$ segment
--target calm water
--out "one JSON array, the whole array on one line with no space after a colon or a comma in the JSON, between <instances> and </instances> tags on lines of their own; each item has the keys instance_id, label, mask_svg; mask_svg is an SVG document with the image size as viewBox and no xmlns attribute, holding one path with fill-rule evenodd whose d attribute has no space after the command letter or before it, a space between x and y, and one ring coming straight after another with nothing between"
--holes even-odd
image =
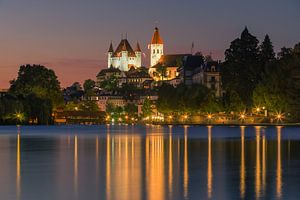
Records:
<instances>
[{"instance_id":1,"label":"calm water","mask_svg":"<svg viewBox=\"0 0 300 200\"><path fill-rule=\"evenodd\" d=\"M63 126L59 127L0 127L0 199L9 200L19 199L28 200L78 199L82 200L105 199L129 200L142 199L156 200L171 199L254 199L258 198L267 199L300 199L300 127L220 127L144 126Z\"/></svg>"}]
</instances>

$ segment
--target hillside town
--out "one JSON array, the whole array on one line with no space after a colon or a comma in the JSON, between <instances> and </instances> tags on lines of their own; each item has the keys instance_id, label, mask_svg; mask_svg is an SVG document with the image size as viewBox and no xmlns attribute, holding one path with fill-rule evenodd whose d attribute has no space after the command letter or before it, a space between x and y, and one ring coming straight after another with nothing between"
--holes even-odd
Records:
<instances>
[{"instance_id":1,"label":"hillside town","mask_svg":"<svg viewBox=\"0 0 300 200\"><path fill-rule=\"evenodd\" d=\"M239 38L232 41L230 46L225 52L225 61L214 60L211 55L204 55L200 52L180 54L166 53L168 50L158 27L154 27L153 35L149 34L150 42L148 46L149 61L143 55L148 52L142 52L141 43L137 42L132 46L126 37L121 39L118 45L114 46L112 41L108 46L107 54L107 66L102 66L93 79L87 79L83 84L76 82L68 87L62 88L54 71L40 65L24 65L20 67L18 77L10 82L11 86L6 90L0 90L0 101L1 115L0 124L13 124L17 123L34 124L92 124L115 123L152 123L185 124L266 124L289 122L297 122L300 117L299 94L300 70L298 65L300 44L296 44L293 48L283 48L275 55L272 43L267 34L261 43L249 32L247 27L243 30ZM149 66L143 64L149 62Z\"/></svg>"},{"instance_id":2,"label":"hillside town","mask_svg":"<svg viewBox=\"0 0 300 200\"><path fill-rule=\"evenodd\" d=\"M96 76L95 94L87 97L91 100L96 101L101 111L107 112L107 106L118 107L124 107L128 104L135 104L138 108L138 116L142 116L142 107L146 99L150 100L155 118L162 115L155 107L158 96L156 88L163 84L169 84L176 88L180 83L189 86L196 84L201 84L214 91L215 97L222 97L221 77L220 72L221 68L220 61L215 61L209 56L205 57L199 52L195 54L164 54L165 50L165 45L158 29L156 26L149 46L151 66L144 67L141 62L141 57L142 53L138 41L135 48L132 47L127 39L122 39L115 50L111 42L108 51L108 65L106 69L102 69ZM129 95L129 99L122 93L121 89L127 87L134 88Z\"/></svg>"}]
</instances>

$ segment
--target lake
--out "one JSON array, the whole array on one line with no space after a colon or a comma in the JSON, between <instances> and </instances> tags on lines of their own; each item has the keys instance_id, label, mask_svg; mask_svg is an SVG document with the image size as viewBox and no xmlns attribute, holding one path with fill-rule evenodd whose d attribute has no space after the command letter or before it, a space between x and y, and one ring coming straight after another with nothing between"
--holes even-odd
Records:
<instances>
[{"instance_id":1,"label":"lake","mask_svg":"<svg viewBox=\"0 0 300 200\"><path fill-rule=\"evenodd\" d=\"M0 127L0 200L31 200L76 199L80 200L111 199L124 200L147 199L152 200L175 199L300 199L300 127L290 127L200 126L158 126L105 125L101 126L54 126L26 127L6 126Z\"/></svg>"}]
</instances>

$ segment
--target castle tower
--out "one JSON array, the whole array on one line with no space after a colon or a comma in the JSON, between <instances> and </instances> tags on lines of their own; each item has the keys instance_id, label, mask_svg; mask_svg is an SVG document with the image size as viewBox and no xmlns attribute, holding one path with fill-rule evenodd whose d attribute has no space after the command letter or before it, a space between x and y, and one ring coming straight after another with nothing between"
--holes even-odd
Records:
<instances>
[{"instance_id":1,"label":"castle tower","mask_svg":"<svg viewBox=\"0 0 300 200\"><path fill-rule=\"evenodd\" d=\"M123 43L121 51L121 57L120 70L123 71L128 71L128 52L126 46L126 42L127 41L123 40Z\"/></svg>"},{"instance_id":2,"label":"castle tower","mask_svg":"<svg viewBox=\"0 0 300 200\"><path fill-rule=\"evenodd\" d=\"M136 64L135 64L137 68L141 67L142 59L142 55L140 46L138 42L137 43L135 51L136 59Z\"/></svg>"},{"instance_id":3,"label":"castle tower","mask_svg":"<svg viewBox=\"0 0 300 200\"><path fill-rule=\"evenodd\" d=\"M108 52L108 67L109 69L112 65L113 54L114 52L112 43L111 41L110 46Z\"/></svg>"},{"instance_id":4,"label":"castle tower","mask_svg":"<svg viewBox=\"0 0 300 200\"><path fill-rule=\"evenodd\" d=\"M162 38L161 38L159 33L159 29L156 27L154 31L154 32L150 46L151 54L151 66L152 66L156 65L161 57L164 53L163 48L164 47Z\"/></svg>"}]
</instances>

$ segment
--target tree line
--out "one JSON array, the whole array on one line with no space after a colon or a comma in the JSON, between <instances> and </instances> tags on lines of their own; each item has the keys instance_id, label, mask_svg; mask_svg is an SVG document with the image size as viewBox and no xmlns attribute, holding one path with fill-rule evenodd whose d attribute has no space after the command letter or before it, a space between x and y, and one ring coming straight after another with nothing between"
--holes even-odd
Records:
<instances>
[{"instance_id":1,"label":"tree line","mask_svg":"<svg viewBox=\"0 0 300 200\"><path fill-rule=\"evenodd\" d=\"M190 87L180 85L176 88L169 85L163 85L159 90L159 98L157 103L157 107L159 111L165 114L172 113L182 114L183 113L195 114L200 113L212 113L221 112L237 114L243 112L251 112L254 107L263 107L269 115L277 113L285 113L287 118L294 120L299 120L300 106L300 47L300 43L295 45L294 48L289 48L283 47L280 52L276 55L270 38L267 34L262 43L245 28L240 37L232 41L229 48L225 52L225 60L221 65L222 86L225 94L222 98L216 98L213 91L201 85L194 85Z\"/></svg>"}]
</instances>

